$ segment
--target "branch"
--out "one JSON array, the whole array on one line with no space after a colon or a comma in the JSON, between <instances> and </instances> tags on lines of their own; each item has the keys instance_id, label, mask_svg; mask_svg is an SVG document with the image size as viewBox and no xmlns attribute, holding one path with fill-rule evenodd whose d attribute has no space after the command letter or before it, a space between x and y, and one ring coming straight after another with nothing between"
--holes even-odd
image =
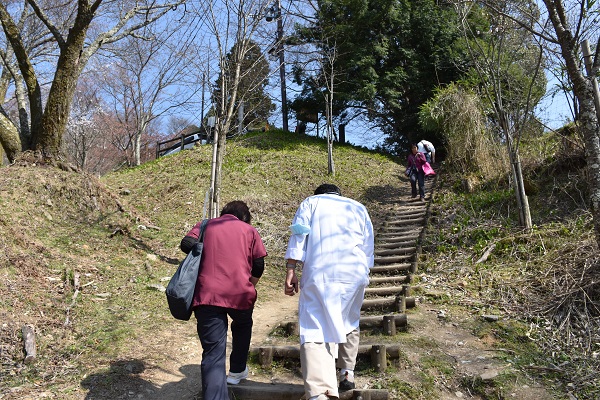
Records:
<instances>
[{"instance_id":1,"label":"branch","mask_svg":"<svg viewBox=\"0 0 600 400\"><path fill-rule=\"evenodd\" d=\"M118 22L113 28L99 35L88 47L83 50L81 57L82 61L81 65L85 65L87 61L102 45L106 44L113 43L127 36L140 29L149 25L162 17L182 3L186 0L176 0L176 1L160 5L142 6L135 7L128 11ZM142 14L147 17L141 22L136 24L120 32L127 23L136 16ZM93 7L97 7L102 0L97 0Z\"/></svg>"},{"instance_id":2,"label":"branch","mask_svg":"<svg viewBox=\"0 0 600 400\"><path fill-rule=\"evenodd\" d=\"M546 41L555 44L559 44L559 42L556 38L549 36L543 32L537 31L530 26L526 23L511 15L502 11L496 6L497 2L495 1L483 1L482 3L489 9L510 19L515 22L523 28L527 30L533 34L542 38ZM533 20L533 15L531 15L526 11L519 8L519 11L522 11L524 15L529 15ZM459 1L460 4L463 1Z\"/></svg>"},{"instance_id":3,"label":"branch","mask_svg":"<svg viewBox=\"0 0 600 400\"><path fill-rule=\"evenodd\" d=\"M48 29L51 33L57 42L62 51L66 45L66 40L62 36L58 29L56 27L49 19L42 9L41 9L36 0L26 0L33 9L35 13Z\"/></svg>"}]
</instances>

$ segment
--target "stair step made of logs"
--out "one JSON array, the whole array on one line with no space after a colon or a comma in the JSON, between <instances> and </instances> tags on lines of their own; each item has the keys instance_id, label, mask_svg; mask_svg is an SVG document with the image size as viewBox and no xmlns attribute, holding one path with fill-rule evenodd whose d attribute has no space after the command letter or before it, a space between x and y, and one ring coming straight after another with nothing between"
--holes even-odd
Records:
<instances>
[{"instance_id":1,"label":"stair step made of logs","mask_svg":"<svg viewBox=\"0 0 600 400\"><path fill-rule=\"evenodd\" d=\"M378 266L375 266L371 268L371 274L386 273L392 273L400 271L408 271L411 269L412 265L411 263L399 263L395 264Z\"/></svg>"},{"instance_id":2,"label":"stair step made of logs","mask_svg":"<svg viewBox=\"0 0 600 400\"><path fill-rule=\"evenodd\" d=\"M388 229L395 227L402 227L408 225L412 225L423 224L425 220L424 214L423 216L413 216L394 221L393 225L390 223L385 225L385 228Z\"/></svg>"},{"instance_id":3,"label":"stair step made of logs","mask_svg":"<svg viewBox=\"0 0 600 400\"><path fill-rule=\"evenodd\" d=\"M375 250L375 255L378 256L397 255L402 254L413 253L416 251L416 247L405 247L401 246L396 248L390 249L381 249Z\"/></svg>"},{"instance_id":4,"label":"stair step made of logs","mask_svg":"<svg viewBox=\"0 0 600 400\"><path fill-rule=\"evenodd\" d=\"M426 214L426 209L417 209L419 210L411 209L405 209L397 212L392 216L387 218L383 223L384 225L393 224L401 221L405 218L415 217L422 216Z\"/></svg>"},{"instance_id":5,"label":"stair step made of logs","mask_svg":"<svg viewBox=\"0 0 600 400\"><path fill-rule=\"evenodd\" d=\"M358 357L371 357L372 366L377 370L383 372L387 366L386 358L398 359L401 352L400 345L390 344L392 345L384 345L380 344L372 345L365 344L358 347ZM285 345L283 346L268 346L254 347L250 349L250 354L254 354L258 355L259 362L262 367L269 367L272 363L274 358L281 358L300 359L300 345Z\"/></svg>"},{"instance_id":6,"label":"stair step made of logs","mask_svg":"<svg viewBox=\"0 0 600 400\"><path fill-rule=\"evenodd\" d=\"M278 384L247 381L237 385L228 385L229 398L233 399L256 400L272 399L281 400L299 400L304 394L304 386L300 385L277 383ZM359 390L355 389L339 393L339 400L388 400L389 396L387 390L381 389L367 389Z\"/></svg>"},{"instance_id":7,"label":"stair step made of logs","mask_svg":"<svg viewBox=\"0 0 600 400\"><path fill-rule=\"evenodd\" d=\"M417 241L417 239L413 237L412 237L408 239L397 240L399 241L386 240L386 242L381 243L377 243L376 247L379 249L389 249L401 247L414 247Z\"/></svg>"},{"instance_id":8,"label":"stair step made of logs","mask_svg":"<svg viewBox=\"0 0 600 400\"><path fill-rule=\"evenodd\" d=\"M403 331L407 326L407 315L403 312L398 314L375 315L371 316L361 316L359 324L360 329L375 328L384 328L386 332L390 333L390 324L394 324L394 329L399 328ZM298 321L291 321L282 325L288 335L299 335L299 328Z\"/></svg>"},{"instance_id":9,"label":"stair step made of logs","mask_svg":"<svg viewBox=\"0 0 600 400\"><path fill-rule=\"evenodd\" d=\"M404 312L408 308L414 308L416 305L416 299L413 297L395 296L390 297L386 297L369 299L365 299L362 304L361 311L365 311L382 308L387 309L393 309L398 312Z\"/></svg>"},{"instance_id":10,"label":"stair step made of logs","mask_svg":"<svg viewBox=\"0 0 600 400\"><path fill-rule=\"evenodd\" d=\"M404 275L403 276L399 276L371 277L370 280L370 286L385 284L409 283L411 279L410 275Z\"/></svg>"},{"instance_id":11,"label":"stair step made of logs","mask_svg":"<svg viewBox=\"0 0 600 400\"><path fill-rule=\"evenodd\" d=\"M403 294L406 292L408 285L403 286L395 286L373 287L367 287L365 290L365 295L378 296L396 295Z\"/></svg>"},{"instance_id":12,"label":"stair step made of logs","mask_svg":"<svg viewBox=\"0 0 600 400\"><path fill-rule=\"evenodd\" d=\"M389 226L384 229L380 230L379 234L399 234L404 233L408 231L418 231L422 230L423 226L422 224L416 223L418 224L413 224L399 225Z\"/></svg>"},{"instance_id":13,"label":"stair step made of logs","mask_svg":"<svg viewBox=\"0 0 600 400\"><path fill-rule=\"evenodd\" d=\"M374 261L375 265L381 265L395 263L400 263L412 260L415 256L415 254L406 254L404 255L387 256L379 257L379 256L374 258Z\"/></svg>"},{"instance_id":14,"label":"stair step made of logs","mask_svg":"<svg viewBox=\"0 0 600 400\"><path fill-rule=\"evenodd\" d=\"M418 228L413 228L400 231L389 231L381 232L377 234L377 241L384 240L388 240L396 238L397 239L413 239L417 237L424 228L419 226Z\"/></svg>"}]
</instances>

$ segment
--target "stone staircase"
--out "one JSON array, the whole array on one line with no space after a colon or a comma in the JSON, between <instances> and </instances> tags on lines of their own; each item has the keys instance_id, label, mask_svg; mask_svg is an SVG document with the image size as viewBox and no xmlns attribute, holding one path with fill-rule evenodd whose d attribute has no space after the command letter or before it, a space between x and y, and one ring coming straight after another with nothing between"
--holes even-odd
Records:
<instances>
[{"instance_id":1,"label":"stone staircase","mask_svg":"<svg viewBox=\"0 0 600 400\"><path fill-rule=\"evenodd\" d=\"M415 199L406 200L406 194L400 199L390 204L390 210L386 219L376 227L375 264L371 270L370 281L361 310L362 315L360 320L361 340L358 357L361 362L368 362L375 371L383 373L387 366L387 359L397 359L402 352L398 345L373 342L372 338L378 336L370 335L369 339L365 339L363 333L368 331L391 336L408 328L409 320L405 310L418 306L415 298L410 295L412 276L417 271L417 260L426 226L432 194L435 187L435 178L427 178L426 183L427 196L425 202ZM275 384L230 387L230 397L237 399L256 399L299 400L304 394L303 385ZM300 349L296 339L299 332L297 320L280 324L287 334L295 338L296 343L289 345L265 345L252 348L251 353L257 355L261 367L270 367L274 359L286 358L299 360ZM340 393L340 399L388 400L388 390L364 389Z\"/></svg>"}]
</instances>

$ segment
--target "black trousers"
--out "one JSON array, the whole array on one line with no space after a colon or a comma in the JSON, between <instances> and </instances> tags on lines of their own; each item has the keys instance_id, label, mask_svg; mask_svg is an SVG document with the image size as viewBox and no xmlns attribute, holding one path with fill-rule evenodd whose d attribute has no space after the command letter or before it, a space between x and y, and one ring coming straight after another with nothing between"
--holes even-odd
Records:
<instances>
[{"instance_id":1,"label":"black trousers","mask_svg":"<svg viewBox=\"0 0 600 400\"><path fill-rule=\"evenodd\" d=\"M203 350L201 369L203 398L213 400L229 400L226 378L226 352L228 321L228 315L232 320L231 328L232 334L232 351L230 355L230 372L241 372L245 370L247 361L252 331L253 322L252 317L253 309L242 310L213 306L200 306L195 309L195 314L197 321L197 330Z\"/></svg>"},{"instance_id":2,"label":"black trousers","mask_svg":"<svg viewBox=\"0 0 600 400\"><path fill-rule=\"evenodd\" d=\"M424 188L424 183L425 175L423 171L424 170L417 170L417 172L410 175L410 179L412 192L412 197L416 197L417 195L417 184L418 182L419 195L422 199L423 198L425 197Z\"/></svg>"}]
</instances>

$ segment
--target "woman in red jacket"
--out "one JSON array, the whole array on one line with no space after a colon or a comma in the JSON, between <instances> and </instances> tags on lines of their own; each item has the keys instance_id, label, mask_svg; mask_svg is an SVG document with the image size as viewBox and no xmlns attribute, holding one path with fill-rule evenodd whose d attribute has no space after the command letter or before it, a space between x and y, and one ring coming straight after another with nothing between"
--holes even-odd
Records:
<instances>
[{"instance_id":1,"label":"woman in red jacket","mask_svg":"<svg viewBox=\"0 0 600 400\"><path fill-rule=\"evenodd\" d=\"M250 225L251 215L247 205L241 201L233 201L224 206L219 218L210 219L205 228L203 241L204 246L192 304L197 321L197 329L203 350L201 366L203 399L228 400L227 383L236 384L248 376L247 362L253 323L252 314L257 295L255 287L264 271L264 258L267 254L261 238L256 229ZM198 240L201 220L188 233L181 241L180 248L187 254ZM231 317L232 344L229 375L225 375L228 316Z\"/></svg>"}]
</instances>

